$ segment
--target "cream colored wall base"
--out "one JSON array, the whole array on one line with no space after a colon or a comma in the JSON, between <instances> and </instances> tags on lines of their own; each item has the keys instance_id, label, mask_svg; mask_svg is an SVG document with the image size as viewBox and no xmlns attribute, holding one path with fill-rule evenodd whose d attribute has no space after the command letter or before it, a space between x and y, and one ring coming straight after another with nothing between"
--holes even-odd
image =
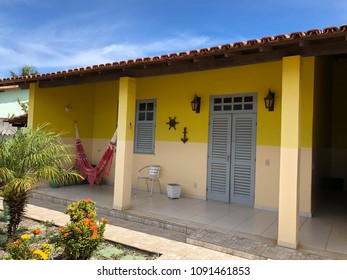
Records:
<instances>
[{"instance_id":1,"label":"cream colored wall base","mask_svg":"<svg viewBox=\"0 0 347 280\"><path fill-rule=\"evenodd\" d=\"M281 246L293 249L298 249L299 245L299 242L295 243L289 243L284 241L278 240L277 243L280 247Z\"/></svg>"},{"instance_id":2,"label":"cream colored wall base","mask_svg":"<svg viewBox=\"0 0 347 280\"><path fill-rule=\"evenodd\" d=\"M280 147L276 146L256 146L256 167L255 190L255 206L260 208L261 207L265 207L269 208L278 209L279 201L279 184L280 152Z\"/></svg>"},{"instance_id":3,"label":"cream colored wall base","mask_svg":"<svg viewBox=\"0 0 347 280\"><path fill-rule=\"evenodd\" d=\"M255 208L272 209L278 209L279 201L279 184L280 162L280 154L281 150L280 147L274 146L257 146L256 176L255 197ZM299 209L303 216L311 216L312 214L311 204L312 182L312 148L300 148L300 168L299 191L300 205Z\"/></svg>"},{"instance_id":4,"label":"cream colored wall base","mask_svg":"<svg viewBox=\"0 0 347 280\"><path fill-rule=\"evenodd\" d=\"M187 196L198 197L206 199L207 164L207 143L196 143L188 142L184 144L181 142L157 141L155 148L155 154L134 154L132 183L135 187L137 180L138 170L144 166L153 164L161 166L160 180L163 192L165 191L167 183L176 183L182 185L181 196ZM144 189L147 187L142 183L139 187L139 189ZM158 190L157 186L155 189Z\"/></svg>"}]
</instances>

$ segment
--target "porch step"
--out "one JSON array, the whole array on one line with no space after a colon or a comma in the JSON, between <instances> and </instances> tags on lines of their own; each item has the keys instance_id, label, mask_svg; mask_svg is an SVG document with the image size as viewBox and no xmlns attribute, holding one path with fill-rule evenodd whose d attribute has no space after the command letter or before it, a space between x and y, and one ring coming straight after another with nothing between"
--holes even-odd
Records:
<instances>
[{"instance_id":1,"label":"porch step","mask_svg":"<svg viewBox=\"0 0 347 280\"><path fill-rule=\"evenodd\" d=\"M324 251L319 251L308 248L300 248L296 250L283 247L277 245L276 240L239 232L211 227L197 223L190 223L180 220L138 211L123 211L102 207L96 205L96 209L99 216L107 217L110 223L118 226L139 231L190 244L249 259L257 259L262 260L266 259L289 260L318 260L341 259L347 259L346 255L341 255ZM53 196L46 194L33 192L29 203L54 210L64 212L66 208L73 200Z\"/></svg>"}]
</instances>

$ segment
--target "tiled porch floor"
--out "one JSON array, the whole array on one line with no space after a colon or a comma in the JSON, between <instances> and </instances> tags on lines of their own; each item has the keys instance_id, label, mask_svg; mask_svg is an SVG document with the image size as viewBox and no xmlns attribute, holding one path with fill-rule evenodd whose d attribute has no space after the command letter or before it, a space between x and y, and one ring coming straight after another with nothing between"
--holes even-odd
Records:
<instances>
[{"instance_id":1,"label":"tiled porch floor","mask_svg":"<svg viewBox=\"0 0 347 280\"><path fill-rule=\"evenodd\" d=\"M251 207L214 201L207 201L184 197L177 199L169 199L165 194L153 193L153 198L150 197L148 192L143 191L139 191L136 196L132 194L132 209L128 212L139 213L147 213L180 220L189 223L199 224L210 227L241 232L273 239L277 238L278 217L277 212L273 211L257 209ZM339 194L327 197L326 201L317 210L313 218L300 217L300 229L299 233L300 243L304 247L340 253L347 254L347 209L346 196ZM79 185L60 188L51 188L47 186L41 187L35 191L70 200L77 200L85 198L90 198L94 200L97 206L107 207L111 209L113 204L113 186L100 186Z\"/></svg>"}]
</instances>

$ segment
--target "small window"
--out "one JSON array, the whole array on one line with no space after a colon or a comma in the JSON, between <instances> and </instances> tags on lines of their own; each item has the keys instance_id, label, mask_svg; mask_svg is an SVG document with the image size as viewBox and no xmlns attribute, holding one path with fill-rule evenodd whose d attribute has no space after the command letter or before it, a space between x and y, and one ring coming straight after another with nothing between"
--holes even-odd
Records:
<instances>
[{"instance_id":1,"label":"small window","mask_svg":"<svg viewBox=\"0 0 347 280\"><path fill-rule=\"evenodd\" d=\"M242 97L235 97L234 99L234 103L242 103Z\"/></svg>"},{"instance_id":2,"label":"small window","mask_svg":"<svg viewBox=\"0 0 347 280\"><path fill-rule=\"evenodd\" d=\"M146 111L146 103L140 103L139 106L139 111Z\"/></svg>"},{"instance_id":3,"label":"small window","mask_svg":"<svg viewBox=\"0 0 347 280\"><path fill-rule=\"evenodd\" d=\"M244 110L253 110L253 104L245 104L244 106Z\"/></svg>"},{"instance_id":4,"label":"small window","mask_svg":"<svg viewBox=\"0 0 347 280\"><path fill-rule=\"evenodd\" d=\"M134 153L154 153L155 135L155 116L156 100L138 100L136 106L136 117L135 130Z\"/></svg>"},{"instance_id":5,"label":"small window","mask_svg":"<svg viewBox=\"0 0 347 280\"><path fill-rule=\"evenodd\" d=\"M141 121L145 121L146 119L146 113L142 112L139 112L138 116L138 120Z\"/></svg>"},{"instance_id":6,"label":"small window","mask_svg":"<svg viewBox=\"0 0 347 280\"><path fill-rule=\"evenodd\" d=\"M253 96L246 96L244 99L245 102L253 102Z\"/></svg>"},{"instance_id":7,"label":"small window","mask_svg":"<svg viewBox=\"0 0 347 280\"><path fill-rule=\"evenodd\" d=\"M237 104L236 106L235 104L233 110L237 111L242 110L242 104Z\"/></svg>"},{"instance_id":8,"label":"small window","mask_svg":"<svg viewBox=\"0 0 347 280\"><path fill-rule=\"evenodd\" d=\"M255 94L247 95L235 95L232 94L228 95L215 97L211 96L211 108L212 112L219 113L227 112L230 113L237 111L238 113L243 112L251 112L256 111L256 105L257 99Z\"/></svg>"}]
</instances>

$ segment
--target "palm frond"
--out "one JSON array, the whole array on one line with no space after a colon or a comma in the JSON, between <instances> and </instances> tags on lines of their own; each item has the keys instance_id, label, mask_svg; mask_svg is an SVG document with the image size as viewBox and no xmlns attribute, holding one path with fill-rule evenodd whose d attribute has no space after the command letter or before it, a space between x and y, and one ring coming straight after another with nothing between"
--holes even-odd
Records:
<instances>
[{"instance_id":1,"label":"palm frond","mask_svg":"<svg viewBox=\"0 0 347 280\"><path fill-rule=\"evenodd\" d=\"M38 181L37 178L27 176L19 178L14 178L4 186L3 190L3 194L5 198L8 196L14 196L31 191Z\"/></svg>"},{"instance_id":2,"label":"palm frond","mask_svg":"<svg viewBox=\"0 0 347 280\"><path fill-rule=\"evenodd\" d=\"M15 178L15 172L13 170L6 168L8 167L1 166L0 169L0 186L3 182L3 184L10 181L14 178Z\"/></svg>"}]
</instances>

